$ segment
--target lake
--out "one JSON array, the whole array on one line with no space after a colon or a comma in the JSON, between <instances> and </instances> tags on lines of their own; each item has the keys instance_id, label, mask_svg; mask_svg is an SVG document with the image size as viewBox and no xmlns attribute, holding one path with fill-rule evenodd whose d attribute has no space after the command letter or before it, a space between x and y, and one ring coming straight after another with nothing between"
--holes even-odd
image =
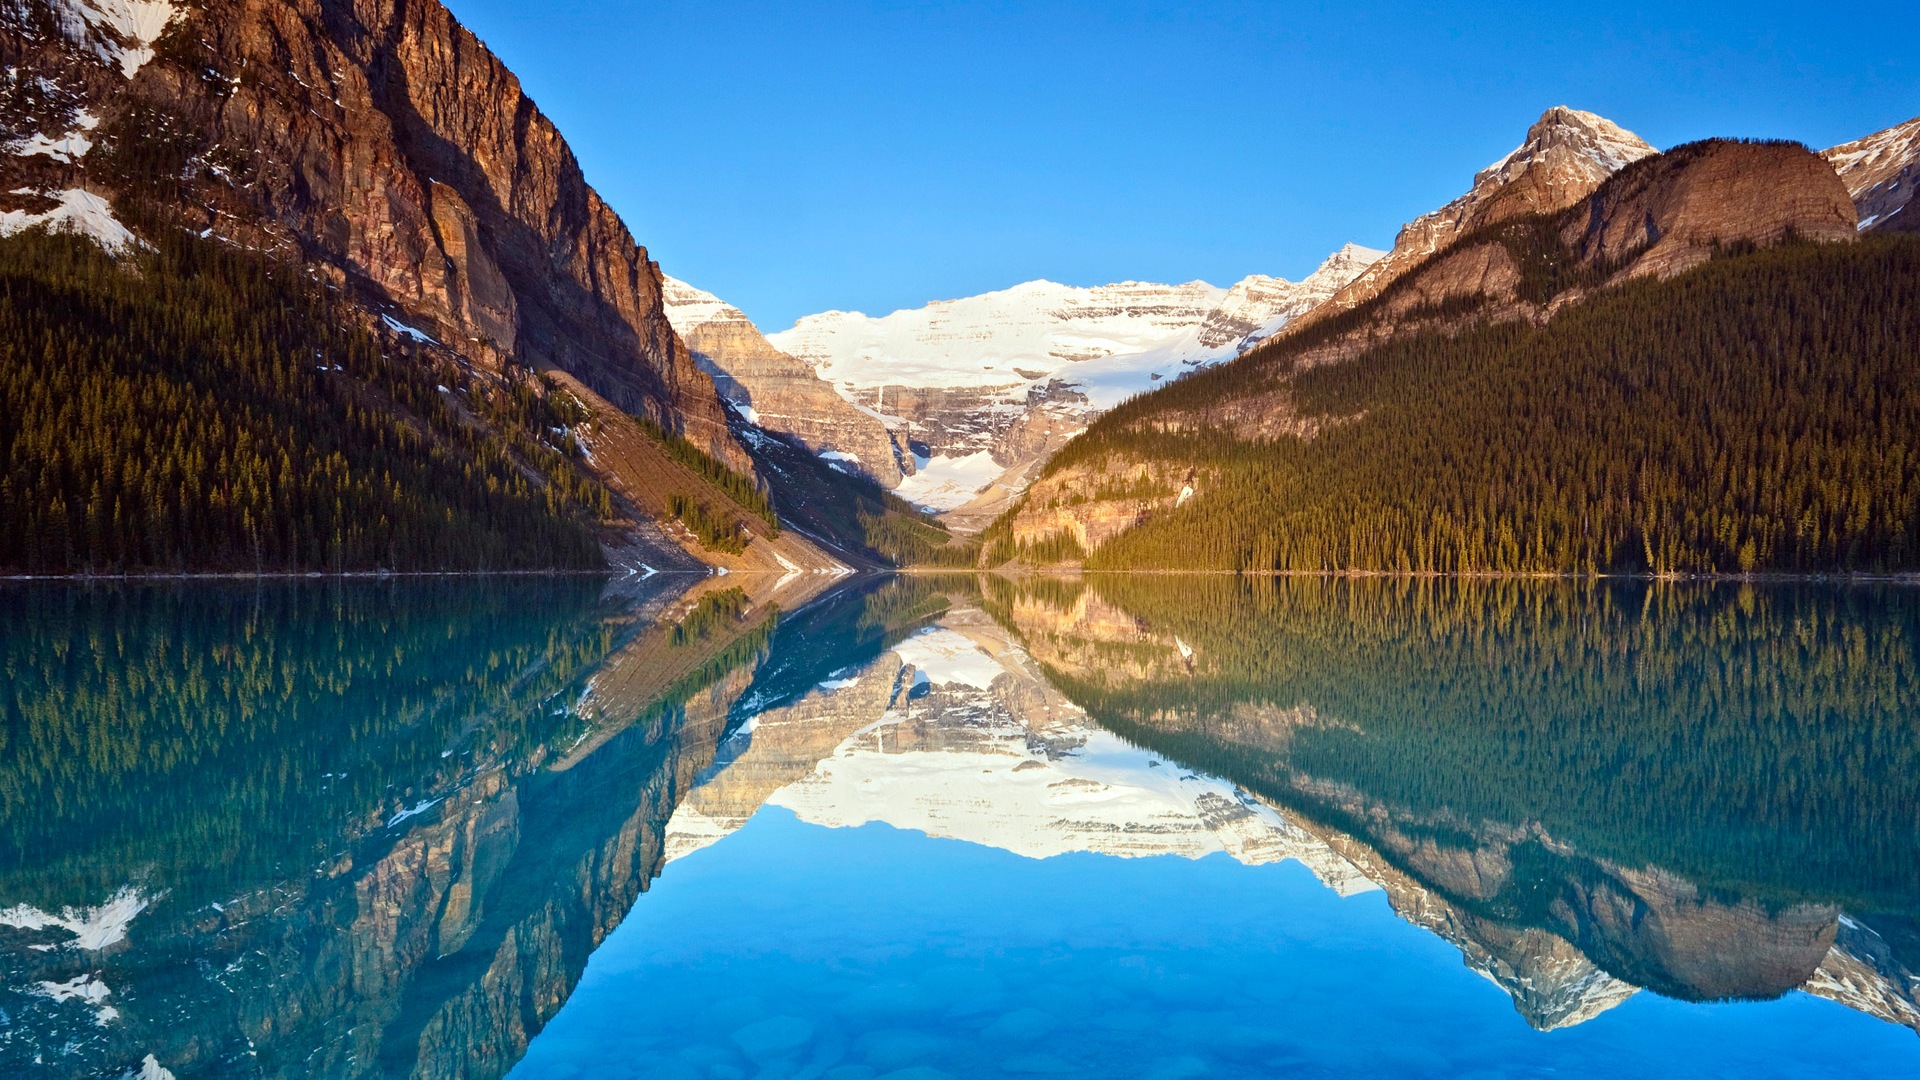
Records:
<instances>
[{"instance_id":1,"label":"lake","mask_svg":"<svg viewBox=\"0 0 1920 1080\"><path fill-rule=\"evenodd\" d=\"M1407 1076L1817 1077L1920 1073L1920 591L1893 586L1125 577L656 578L0 585L0 1075L63 1077L827 1078Z\"/></svg>"}]
</instances>

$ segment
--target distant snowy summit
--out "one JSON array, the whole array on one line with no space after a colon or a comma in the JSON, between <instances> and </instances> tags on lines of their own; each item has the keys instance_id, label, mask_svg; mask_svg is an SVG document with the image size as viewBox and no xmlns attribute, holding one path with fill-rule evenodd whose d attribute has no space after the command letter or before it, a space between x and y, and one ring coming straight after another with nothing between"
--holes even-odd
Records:
<instances>
[{"instance_id":1,"label":"distant snowy summit","mask_svg":"<svg viewBox=\"0 0 1920 1080\"><path fill-rule=\"evenodd\" d=\"M1187 368L1231 357L1330 295L1382 254L1348 244L1302 282L1255 274L1225 289L1201 280L1172 285L1132 281L1082 288L1038 279L998 291L874 317L860 312L832 311L804 317L769 339L777 348L807 363L858 402L883 387L942 388L1022 387L1054 380L1088 390L1096 408L1105 408Z\"/></svg>"},{"instance_id":2,"label":"distant snowy summit","mask_svg":"<svg viewBox=\"0 0 1920 1080\"><path fill-rule=\"evenodd\" d=\"M1041 280L880 316L836 310L804 317L786 331L765 337L738 308L694 286L669 278L664 293L669 319L741 415L767 429L792 436L840 469L858 469L917 504L938 510L958 509L1023 467L1049 455L1100 412L1199 367L1237 356L1328 298L1383 254L1349 243L1301 282L1254 274L1225 289L1204 281L1170 284L1130 281L1087 288ZM817 391L829 387L840 400L829 404Z\"/></svg>"}]
</instances>

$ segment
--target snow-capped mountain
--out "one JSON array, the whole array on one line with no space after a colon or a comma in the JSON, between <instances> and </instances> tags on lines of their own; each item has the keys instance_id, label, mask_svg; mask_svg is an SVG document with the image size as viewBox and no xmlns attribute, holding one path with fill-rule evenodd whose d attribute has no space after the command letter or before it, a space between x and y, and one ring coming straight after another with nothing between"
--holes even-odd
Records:
<instances>
[{"instance_id":1,"label":"snow-capped mountain","mask_svg":"<svg viewBox=\"0 0 1920 1080\"><path fill-rule=\"evenodd\" d=\"M858 312L833 311L805 317L771 339L777 347L813 365L823 378L852 391L872 391L889 386L948 387L1017 386L1055 374L1072 364L1161 347L1203 320L1226 295L1224 290L1200 280L1171 286L1133 281L1085 289L1046 281L1031 281L1003 290L874 317Z\"/></svg>"},{"instance_id":2,"label":"snow-capped mountain","mask_svg":"<svg viewBox=\"0 0 1920 1080\"><path fill-rule=\"evenodd\" d=\"M1200 280L1172 286L1131 281L1086 289L1037 280L996 292L932 304L879 317L836 311L809 316L770 338L775 346L810 364L851 399L886 411L887 388L1025 388L1052 383L1099 390L1092 405L1103 409L1176 373L1168 364L1200 365L1232 356L1336 291L1382 254L1349 244L1328 258L1311 276L1297 283L1263 275L1249 276L1226 290ZM1133 381L1113 377L1122 372L1135 374Z\"/></svg>"},{"instance_id":3,"label":"snow-capped mountain","mask_svg":"<svg viewBox=\"0 0 1920 1080\"><path fill-rule=\"evenodd\" d=\"M1859 215L1859 230L1920 231L1920 212L1907 212L1916 185L1920 185L1920 116L1895 126L1827 150L1822 155L1835 167L1853 199Z\"/></svg>"},{"instance_id":4,"label":"snow-capped mountain","mask_svg":"<svg viewBox=\"0 0 1920 1080\"><path fill-rule=\"evenodd\" d=\"M1246 277L1227 290L1202 320L1156 347L1090 361L1055 376L1055 381L1086 394L1090 410L1086 421L1128 398L1193 369L1236 357L1321 305L1386 254L1350 243L1328 257L1312 274L1298 282L1261 275Z\"/></svg>"},{"instance_id":5,"label":"snow-capped mountain","mask_svg":"<svg viewBox=\"0 0 1920 1080\"><path fill-rule=\"evenodd\" d=\"M1382 254L1348 244L1300 282L1255 274L1225 289L1200 280L1177 285L1131 282L1087 288L1040 281L882 316L836 311L804 317L786 331L763 338L742 313L713 295L669 280L669 316L705 366L721 378L722 392L768 429L793 434L821 455L866 472L913 502L946 511L976 501L984 489L1020 490L1027 470L1053 453L1103 410L1198 367L1234 357L1332 296ZM773 372L769 358L793 359L839 393L852 410L832 433L819 430L824 409L790 369ZM764 404L805 388L806 407ZM893 446L893 461L875 459L886 452L874 428L883 427ZM783 381L756 388L756 378Z\"/></svg>"}]
</instances>

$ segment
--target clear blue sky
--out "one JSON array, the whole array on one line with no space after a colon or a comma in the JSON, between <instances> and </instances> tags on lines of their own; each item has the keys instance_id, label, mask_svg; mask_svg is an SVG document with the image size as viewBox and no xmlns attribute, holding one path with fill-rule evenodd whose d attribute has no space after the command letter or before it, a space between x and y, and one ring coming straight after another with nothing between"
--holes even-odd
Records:
<instances>
[{"instance_id":1,"label":"clear blue sky","mask_svg":"<svg viewBox=\"0 0 1920 1080\"><path fill-rule=\"evenodd\" d=\"M1710 135L1776 136L1829 146L1920 114L1920 35L1905 4L1663 3L1286 4L838 3L831 0L757 4L580 0L448 0L455 12L501 54L572 143L589 177L668 272L734 301L771 333L805 313L834 308L882 313L1043 277L1084 286L1125 279L1229 283L1251 272L1299 277L1344 241L1388 247L1399 224L1463 191L1474 172L1510 149L1544 108L1562 103L1603 113L1661 147Z\"/></svg>"}]
</instances>

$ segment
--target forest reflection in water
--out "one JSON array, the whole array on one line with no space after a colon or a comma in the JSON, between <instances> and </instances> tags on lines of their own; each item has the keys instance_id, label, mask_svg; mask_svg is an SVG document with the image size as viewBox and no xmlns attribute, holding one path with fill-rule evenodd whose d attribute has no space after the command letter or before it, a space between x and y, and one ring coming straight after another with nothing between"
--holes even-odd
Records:
<instances>
[{"instance_id":1,"label":"forest reflection in water","mask_svg":"<svg viewBox=\"0 0 1920 1080\"><path fill-rule=\"evenodd\" d=\"M1418 581L872 578L835 591L789 579L669 581L134 587L19 586L0 592L0 656L8 673L0 800L0 1073L119 1077L151 1065L179 1076L500 1076L639 1075L1191 1075L1363 1066L1351 1041L1411 1045L1394 1070L1438 1074L1619 1064L1789 1074L1920 1064L1920 904L1920 607L1905 589ZM1194 1004L1196 985L1232 986L1237 1009Z\"/></svg>"}]
</instances>

